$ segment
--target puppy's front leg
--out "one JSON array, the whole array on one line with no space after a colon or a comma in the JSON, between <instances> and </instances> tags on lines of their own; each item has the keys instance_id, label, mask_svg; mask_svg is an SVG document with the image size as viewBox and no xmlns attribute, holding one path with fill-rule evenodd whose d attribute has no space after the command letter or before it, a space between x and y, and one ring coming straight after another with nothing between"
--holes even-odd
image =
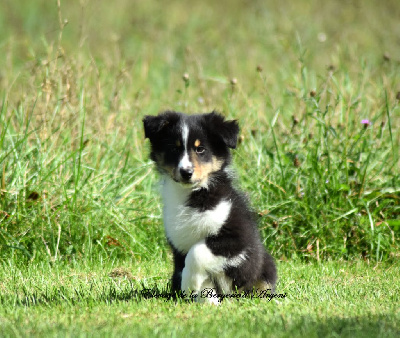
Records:
<instances>
[{"instance_id":1,"label":"puppy's front leg","mask_svg":"<svg viewBox=\"0 0 400 338\"><path fill-rule=\"evenodd\" d=\"M182 272L182 281L181 288L188 296L190 295L195 299L200 302L204 301L215 304L219 304L219 300L216 293L216 288L211 277L213 275L217 275L222 272L225 260L225 258L221 256L217 256L212 253L203 240L195 244L189 251L185 260L185 266Z\"/></svg>"}]
</instances>

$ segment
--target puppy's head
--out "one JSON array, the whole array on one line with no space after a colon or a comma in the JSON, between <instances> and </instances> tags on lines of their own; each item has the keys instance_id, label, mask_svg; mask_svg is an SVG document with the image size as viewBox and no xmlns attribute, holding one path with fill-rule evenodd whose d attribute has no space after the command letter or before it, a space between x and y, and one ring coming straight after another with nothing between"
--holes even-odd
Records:
<instances>
[{"instance_id":1,"label":"puppy's head","mask_svg":"<svg viewBox=\"0 0 400 338\"><path fill-rule=\"evenodd\" d=\"M161 173L169 175L174 181L195 187L207 187L209 182L213 175L222 170L229 164L231 158L229 148L236 148L239 127L236 121L226 121L224 117L215 112L205 114L189 116L181 113L167 111L156 116L146 116L143 120L145 133L145 137L150 139L151 147L151 157L156 163Z\"/></svg>"}]
</instances>

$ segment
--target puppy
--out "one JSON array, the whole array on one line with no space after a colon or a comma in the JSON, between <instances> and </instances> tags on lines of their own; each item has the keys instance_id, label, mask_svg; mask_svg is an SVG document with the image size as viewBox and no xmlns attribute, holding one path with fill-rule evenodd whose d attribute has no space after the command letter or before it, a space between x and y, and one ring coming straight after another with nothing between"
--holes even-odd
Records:
<instances>
[{"instance_id":1,"label":"puppy","mask_svg":"<svg viewBox=\"0 0 400 338\"><path fill-rule=\"evenodd\" d=\"M278 274L273 259L266 251L261 241L256 222L245 197L234 187L229 168L231 161L230 150L236 147L239 128L236 121L226 121L224 117L215 112L207 114L187 115L172 111L167 111L156 116L147 116L143 119L145 135L151 142L151 156L163 178L162 194L165 232L174 255L174 270L172 278L172 291L177 293L182 292L200 301L219 303L218 295L229 294L236 292L260 290L274 290Z\"/></svg>"}]
</instances>

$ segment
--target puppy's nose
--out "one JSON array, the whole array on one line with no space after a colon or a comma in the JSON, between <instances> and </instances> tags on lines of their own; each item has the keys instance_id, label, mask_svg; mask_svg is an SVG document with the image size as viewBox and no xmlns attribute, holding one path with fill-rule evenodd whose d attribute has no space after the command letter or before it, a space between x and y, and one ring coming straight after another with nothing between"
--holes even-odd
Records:
<instances>
[{"instance_id":1,"label":"puppy's nose","mask_svg":"<svg viewBox=\"0 0 400 338\"><path fill-rule=\"evenodd\" d=\"M185 180L189 180L192 177L193 173L193 168L182 168L180 169L180 173L181 177Z\"/></svg>"}]
</instances>

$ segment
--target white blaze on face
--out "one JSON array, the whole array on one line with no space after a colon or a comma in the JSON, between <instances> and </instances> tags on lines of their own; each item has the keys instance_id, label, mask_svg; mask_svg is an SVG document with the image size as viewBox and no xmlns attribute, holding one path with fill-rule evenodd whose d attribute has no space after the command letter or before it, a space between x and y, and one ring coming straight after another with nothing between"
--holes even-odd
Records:
<instances>
[{"instance_id":1,"label":"white blaze on face","mask_svg":"<svg viewBox=\"0 0 400 338\"><path fill-rule=\"evenodd\" d=\"M178 171L181 169L188 169L193 168L193 164L190 161L188 153L188 141L189 129L187 125L185 124L183 124L182 129L182 140L184 149L184 153L183 156L178 165Z\"/></svg>"}]
</instances>

